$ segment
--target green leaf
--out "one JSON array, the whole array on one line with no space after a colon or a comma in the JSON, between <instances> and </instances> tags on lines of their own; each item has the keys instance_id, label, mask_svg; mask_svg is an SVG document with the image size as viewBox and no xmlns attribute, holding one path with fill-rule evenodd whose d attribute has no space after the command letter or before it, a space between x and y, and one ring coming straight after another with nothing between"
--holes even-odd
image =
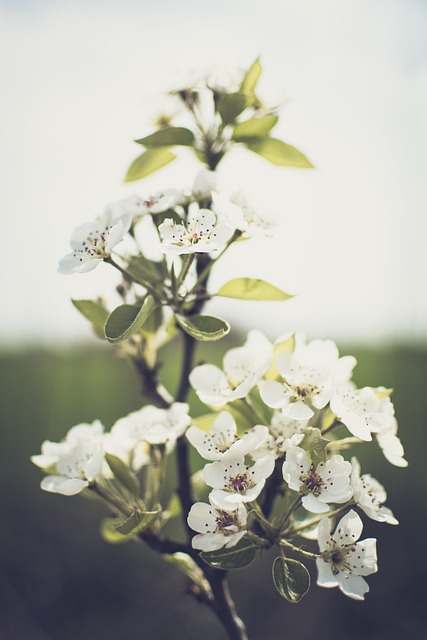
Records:
<instances>
[{"instance_id":1,"label":"green leaf","mask_svg":"<svg viewBox=\"0 0 427 640\"><path fill-rule=\"evenodd\" d=\"M116 525L116 531L124 535L129 536L134 535L142 531L148 527L159 514L161 510L159 506L158 508L152 511L143 512L139 511L134 511L123 523Z\"/></svg>"},{"instance_id":2,"label":"green leaf","mask_svg":"<svg viewBox=\"0 0 427 640\"><path fill-rule=\"evenodd\" d=\"M226 570L239 569L248 566L254 559L257 553L257 548L248 540L242 539L234 546L230 548L224 548L209 552L202 552L200 555L204 562L216 568Z\"/></svg>"},{"instance_id":3,"label":"green leaf","mask_svg":"<svg viewBox=\"0 0 427 640\"><path fill-rule=\"evenodd\" d=\"M157 262L148 259L142 255L138 255L140 256L131 258L126 267L126 269L135 280L139 282L162 282L167 274L167 269L164 261Z\"/></svg>"},{"instance_id":4,"label":"green leaf","mask_svg":"<svg viewBox=\"0 0 427 640\"><path fill-rule=\"evenodd\" d=\"M156 305L154 298L148 294L140 308L134 305L122 305L116 308L109 316L105 326L105 335L108 341L112 343L116 343L124 340L137 331L142 327L144 323L153 311Z\"/></svg>"},{"instance_id":5,"label":"green leaf","mask_svg":"<svg viewBox=\"0 0 427 640\"><path fill-rule=\"evenodd\" d=\"M121 544L127 542L131 539L131 536L123 535L117 531L116 526L118 522L116 518L106 518L100 522L100 533L103 539L107 542L111 544Z\"/></svg>"},{"instance_id":6,"label":"green leaf","mask_svg":"<svg viewBox=\"0 0 427 640\"><path fill-rule=\"evenodd\" d=\"M96 301L90 300L81 300L71 299L72 303L79 311L83 316L89 320L96 335L100 338L105 339L104 330L104 326L110 312L104 307L104 305Z\"/></svg>"},{"instance_id":7,"label":"green leaf","mask_svg":"<svg viewBox=\"0 0 427 640\"><path fill-rule=\"evenodd\" d=\"M218 103L218 111L224 124L229 124L233 122L247 106L247 97L242 93L231 93L229 94L224 94L220 99Z\"/></svg>"},{"instance_id":8,"label":"green leaf","mask_svg":"<svg viewBox=\"0 0 427 640\"><path fill-rule=\"evenodd\" d=\"M128 168L124 181L129 182L142 179L173 161L177 156L165 148L151 148L148 149L134 160Z\"/></svg>"},{"instance_id":9,"label":"green leaf","mask_svg":"<svg viewBox=\"0 0 427 640\"><path fill-rule=\"evenodd\" d=\"M278 115L269 114L264 116L250 119L236 124L233 131L232 139L237 142L244 142L256 138L265 138L269 132L278 122Z\"/></svg>"},{"instance_id":10,"label":"green leaf","mask_svg":"<svg viewBox=\"0 0 427 640\"><path fill-rule=\"evenodd\" d=\"M310 427L307 427L304 437L299 446L306 451L312 463L316 466L320 463L326 461L326 448L330 443L327 439L323 438L319 429Z\"/></svg>"},{"instance_id":11,"label":"green leaf","mask_svg":"<svg viewBox=\"0 0 427 640\"><path fill-rule=\"evenodd\" d=\"M138 479L132 470L118 457L108 453L106 453L105 458L116 479L134 496L138 496L140 492L140 484Z\"/></svg>"},{"instance_id":12,"label":"green leaf","mask_svg":"<svg viewBox=\"0 0 427 640\"><path fill-rule=\"evenodd\" d=\"M291 559L285 559L281 557L277 557L274 561L272 570L274 583L277 590L282 597L292 603L298 603L308 591L310 587L310 574L304 565L299 561Z\"/></svg>"},{"instance_id":13,"label":"green leaf","mask_svg":"<svg viewBox=\"0 0 427 640\"><path fill-rule=\"evenodd\" d=\"M241 91L245 93L253 93L256 87L258 81L261 75L262 71L261 63L258 57L252 64L248 70L245 74L241 84Z\"/></svg>"},{"instance_id":14,"label":"green leaf","mask_svg":"<svg viewBox=\"0 0 427 640\"><path fill-rule=\"evenodd\" d=\"M281 140L267 137L261 140L248 140L245 145L251 150L264 158L273 164L280 166L286 166L298 168L313 168L312 164L306 157L306 156L293 146L286 143Z\"/></svg>"},{"instance_id":15,"label":"green leaf","mask_svg":"<svg viewBox=\"0 0 427 640\"><path fill-rule=\"evenodd\" d=\"M216 317L205 315L194 315L189 318L178 314L175 317L177 322L184 331L194 338L201 341L212 341L220 339L230 332L230 325L225 321Z\"/></svg>"},{"instance_id":16,"label":"green leaf","mask_svg":"<svg viewBox=\"0 0 427 640\"><path fill-rule=\"evenodd\" d=\"M225 297L242 299L247 300L280 301L286 300L293 297L275 286L261 279L249 278L236 278L223 285L215 295Z\"/></svg>"},{"instance_id":17,"label":"green leaf","mask_svg":"<svg viewBox=\"0 0 427 640\"><path fill-rule=\"evenodd\" d=\"M135 141L139 144L149 147L156 147L180 145L183 146L192 146L194 139L194 135L192 131L183 127L171 127L162 128L152 134Z\"/></svg>"}]
</instances>

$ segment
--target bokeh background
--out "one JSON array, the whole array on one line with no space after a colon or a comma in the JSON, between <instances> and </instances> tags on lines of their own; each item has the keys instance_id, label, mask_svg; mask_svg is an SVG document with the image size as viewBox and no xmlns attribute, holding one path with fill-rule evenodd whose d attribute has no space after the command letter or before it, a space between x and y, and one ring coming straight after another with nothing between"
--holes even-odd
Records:
<instances>
[{"instance_id":1,"label":"bokeh background","mask_svg":"<svg viewBox=\"0 0 427 640\"><path fill-rule=\"evenodd\" d=\"M200 354L220 363L222 351L243 340L245 331L257 325L271 338L294 329L338 342L341 352L357 356L356 384L393 386L396 411L410 466L404 470L390 466L374 447L355 450L365 468L387 486L390 506L402 523L397 528L365 521L365 533L379 538L379 573L368 579L372 589L364 603L352 602L336 590L313 588L298 606L282 602L271 582L269 557L230 579L240 613L247 622L251 640L299 638L360 639L420 640L425 638L425 530L427 519L424 480L426 452L427 302L425 283L427 104L427 2L420 0L286 0L180 1L99 1L0 0L0 208L3 226L0 333L0 408L2 431L0 541L0 640L176 639L221 639L224 633L210 614L184 593L184 581L165 563L138 544L108 546L97 533L104 509L93 501L43 494L39 488L40 472L28 462L45 438L59 440L71 425L100 418L108 428L116 419L141 405L138 385L129 366L95 338L68 300L106 294L114 288L114 277L105 265L85 276L60 277L55 264L68 250L69 233L76 225L96 216L109 201L161 187L191 184L198 166L188 155L142 183L122 185L123 174L139 150L132 140L149 132L164 100L159 97L189 74L245 68L260 54L265 71L260 88L267 101L283 103L279 136L302 149L318 168L313 173L275 168L257 157L235 151L221 168L220 179L227 190L243 190L261 209L278 215L280 223L275 239L243 243L227 256L214 281L224 283L230 274L263 277L298 296L284 305L212 302L211 311L229 318L234 328L229 338ZM175 348L161 373L172 386L180 352Z\"/></svg>"}]
</instances>

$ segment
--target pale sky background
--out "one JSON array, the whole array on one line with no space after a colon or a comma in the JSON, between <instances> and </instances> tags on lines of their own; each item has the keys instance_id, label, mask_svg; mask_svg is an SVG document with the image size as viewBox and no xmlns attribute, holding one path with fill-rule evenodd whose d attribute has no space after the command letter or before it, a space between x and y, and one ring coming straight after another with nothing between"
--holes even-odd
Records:
<instances>
[{"instance_id":1,"label":"pale sky background","mask_svg":"<svg viewBox=\"0 0 427 640\"><path fill-rule=\"evenodd\" d=\"M141 150L132 140L150 132L161 95L189 72L247 67L259 53L265 70L259 92L265 97L285 101L278 136L299 147L318 166L315 172L276 168L254 155L236 151L222 166L219 174L225 188L242 190L264 210L276 213L281 220L275 239L246 242L231 250L213 281L220 285L233 275L262 277L299 296L287 303L245 303L217 299L210 306L210 312L228 318L236 327L262 329L271 337L296 328L316 337L375 342L425 340L427 336L426 248L427 226L427 2L419 0L307 0L128 1L0 1L0 208L3 230L2 255L0 345L56 342L89 338L89 327L69 303L69 297L85 298L108 292L114 275L107 264L86 275L61 276L56 272L57 262L69 250L68 239L74 227L99 215L107 203L134 193L145 194L156 188L190 185L199 166L188 154L148 180L126 185L121 182L128 165Z\"/></svg>"}]
</instances>

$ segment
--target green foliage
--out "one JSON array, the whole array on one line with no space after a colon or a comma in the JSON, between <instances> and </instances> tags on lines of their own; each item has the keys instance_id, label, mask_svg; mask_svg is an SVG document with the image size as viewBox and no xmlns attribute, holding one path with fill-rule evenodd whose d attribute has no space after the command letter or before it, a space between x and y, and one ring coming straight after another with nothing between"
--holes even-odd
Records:
<instances>
[{"instance_id":1,"label":"green foliage","mask_svg":"<svg viewBox=\"0 0 427 640\"><path fill-rule=\"evenodd\" d=\"M118 343L128 338L142 327L150 315L154 310L156 306L154 298L149 294L145 299L141 307L126 304L118 307L110 314L105 326L105 335L108 341L112 343Z\"/></svg>"},{"instance_id":2,"label":"green foliage","mask_svg":"<svg viewBox=\"0 0 427 640\"><path fill-rule=\"evenodd\" d=\"M109 517L102 520L100 524L100 532L101 536L107 543L114 544L121 544L129 541L133 537L131 536L124 535L117 531L116 527L117 523L117 519Z\"/></svg>"},{"instance_id":3,"label":"green foliage","mask_svg":"<svg viewBox=\"0 0 427 640\"><path fill-rule=\"evenodd\" d=\"M330 442L323 438L319 429L308 427L305 432L304 438L303 439L299 446L305 450L314 465L316 465L326 460L326 448Z\"/></svg>"},{"instance_id":4,"label":"green foliage","mask_svg":"<svg viewBox=\"0 0 427 640\"><path fill-rule=\"evenodd\" d=\"M181 145L182 146L192 146L194 139L194 135L192 131L183 127L175 127L171 126L162 128L152 134L135 141L147 147L157 147Z\"/></svg>"},{"instance_id":5,"label":"green foliage","mask_svg":"<svg viewBox=\"0 0 427 640\"><path fill-rule=\"evenodd\" d=\"M109 312L103 304L99 302L91 300L81 300L71 299L72 303L80 312L83 316L91 322L93 330L98 337L105 340L104 328Z\"/></svg>"},{"instance_id":6,"label":"green foliage","mask_svg":"<svg viewBox=\"0 0 427 640\"><path fill-rule=\"evenodd\" d=\"M230 330L230 325L225 321L216 317L205 315L195 315L190 317L186 317L178 314L175 317L180 327L188 334L197 340L202 341L213 341L223 338Z\"/></svg>"},{"instance_id":7,"label":"green foliage","mask_svg":"<svg viewBox=\"0 0 427 640\"><path fill-rule=\"evenodd\" d=\"M129 536L135 535L141 532L149 526L159 514L161 512L161 508L159 507L154 510L144 512L136 510L123 522L116 525L116 531L124 535Z\"/></svg>"},{"instance_id":8,"label":"green foliage","mask_svg":"<svg viewBox=\"0 0 427 640\"><path fill-rule=\"evenodd\" d=\"M235 92L237 93L224 94L220 99L218 103L218 110L224 125L230 124L244 111L247 106L247 97L243 93Z\"/></svg>"},{"instance_id":9,"label":"green foliage","mask_svg":"<svg viewBox=\"0 0 427 640\"><path fill-rule=\"evenodd\" d=\"M273 164L280 166L285 166L297 168L313 168L312 163L307 159L305 155L293 146L286 143L281 140L274 138L267 137L260 140L255 139L249 140L245 143L247 148L261 156Z\"/></svg>"},{"instance_id":10,"label":"green foliage","mask_svg":"<svg viewBox=\"0 0 427 640\"><path fill-rule=\"evenodd\" d=\"M131 258L128 263L126 269L129 274L139 283L150 282L154 283L163 281L167 274L167 269L164 261L156 261L150 260L141 254Z\"/></svg>"},{"instance_id":11,"label":"green foliage","mask_svg":"<svg viewBox=\"0 0 427 640\"><path fill-rule=\"evenodd\" d=\"M162 148L149 148L132 162L127 171L125 178L125 182L129 182L142 179L173 161L177 157L169 149L160 147Z\"/></svg>"},{"instance_id":12,"label":"green foliage","mask_svg":"<svg viewBox=\"0 0 427 640\"><path fill-rule=\"evenodd\" d=\"M105 457L106 461L115 477L132 495L137 496L140 494L140 484L138 479L132 470L118 457L106 452Z\"/></svg>"},{"instance_id":13,"label":"green foliage","mask_svg":"<svg viewBox=\"0 0 427 640\"><path fill-rule=\"evenodd\" d=\"M247 300L280 301L286 300L292 298L292 295L286 293L277 287L261 279L247 278L242 277L231 280L220 288L220 289L215 295L223 297L235 298Z\"/></svg>"},{"instance_id":14,"label":"green foliage","mask_svg":"<svg viewBox=\"0 0 427 640\"><path fill-rule=\"evenodd\" d=\"M234 128L232 136L232 139L237 142L243 142L250 141L253 139L263 138L267 136L270 131L277 123L279 119L277 115L271 114L254 118L237 123Z\"/></svg>"},{"instance_id":15,"label":"green foliage","mask_svg":"<svg viewBox=\"0 0 427 640\"><path fill-rule=\"evenodd\" d=\"M252 543L246 539L242 539L234 546L230 548L223 548L218 550L207 552L202 552L200 555L204 562L215 568L225 570L230 570L243 568L252 563L257 554L257 547Z\"/></svg>"},{"instance_id":16,"label":"green foliage","mask_svg":"<svg viewBox=\"0 0 427 640\"><path fill-rule=\"evenodd\" d=\"M257 84L262 72L262 69L259 56L252 64L244 76L240 88L242 92L247 93L253 93L255 90Z\"/></svg>"},{"instance_id":17,"label":"green foliage","mask_svg":"<svg viewBox=\"0 0 427 640\"><path fill-rule=\"evenodd\" d=\"M272 571L274 584L277 590L282 597L292 603L298 603L308 591L310 587L310 574L304 565L300 561L278 557L274 561Z\"/></svg>"}]
</instances>

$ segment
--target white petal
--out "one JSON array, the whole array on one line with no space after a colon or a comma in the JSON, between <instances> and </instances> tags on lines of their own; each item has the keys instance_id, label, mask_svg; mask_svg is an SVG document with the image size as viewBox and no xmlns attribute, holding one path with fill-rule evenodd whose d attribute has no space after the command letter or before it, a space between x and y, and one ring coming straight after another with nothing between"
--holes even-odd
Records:
<instances>
[{"instance_id":1,"label":"white petal","mask_svg":"<svg viewBox=\"0 0 427 640\"><path fill-rule=\"evenodd\" d=\"M227 537L223 534L219 532L215 533L198 534L192 538L192 544L193 548L203 551L213 551L219 549L223 547L227 541Z\"/></svg>"},{"instance_id":2,"label":"white petal","mask_svg":"<svg viewBox=\"0 0 427 640\"><path fill-rule=\"evenodd\" d=\"M314 496L311 492L302 498L302 504L305 509L313 513L323 513L329 511L329 506L323 502L320 501L318 497Z\"/></svg>"},{"instance_id":3,"label":"white petal","mask_svg":"<svg viewBox=\"0 0 427 640\"><path fill-rule=\"evenodd\" d=\"M330 548L328 544L331 537L330 533L331 529L331 522L329 518L324 518L319 522L318 535L318 542L320 551L323 552Z\"/></svg>"},{"instance_id":4,"label":"white petal","mask_svg":"<svg viewBox=\"0 0 427 640\"><path fill-rule=\"evenodd\" d=\"M216 531L216 514L215 509L210 505L202 502L198 502L193 504L187 517L187 521L190 528L200 533L211 533Z\"/></svg>"},{"instance_id":5,"label":"white petal","mask_svg":"<svg viewBox=\"0 0 427 640\"><path fill-rule=\"evenodd\" d=\"M369 591L369 587L365 580L361 577L357 575L340 572L337 577L339 581L339 587L344 594L354 599L359 600L364 600L364 595Z\"/></svg>"},{"instance_id":6,"label":"white petal","mask_svg":"<svg viewBox=\"0 0 427 640\"><path fill-rule=\"evenodd\" d=\"M360 538L361 532L362 534L363 524L359 516L354 510L350 510L338 523L335 531L332 537L337 544L341 547L351 544Z\"/></svg>"},{"instance_id":7,"label":"white petal","mask_svg":"<svg viewBox=\"0 0 427 640\"><path fill-rule=\"evenodd\" d=\"M317 584L322 587L331 588L338 586L339 584L337 577L332 573L331 563L326 562L321 558L317 558L316 563L318 574Z\"/></svg>"},{"instance_id":8,"label":"white petal","mask_svg":"<svg viewBox=\"0 0 427 640\"><path fill-rule=\"evenodd\" d=\"M275 408L279 408L287 404L290 396L289 392L285 389L284 385L276 381L267 380L263 383L260 388L260 392L261 398L266 405Z\"/></svg>"},{"instance_id":9,"label":"white petal","mask_svg":"<svg viewBox=\"0 0 427 640\"><path fill-rule=\"evenodd\" d=\"M69 496L78 494L89 484L88 482L77 478L67 478L63 476L46 476L41 483L41 488L46 491Z\"/></svg>"}]
</instances>

